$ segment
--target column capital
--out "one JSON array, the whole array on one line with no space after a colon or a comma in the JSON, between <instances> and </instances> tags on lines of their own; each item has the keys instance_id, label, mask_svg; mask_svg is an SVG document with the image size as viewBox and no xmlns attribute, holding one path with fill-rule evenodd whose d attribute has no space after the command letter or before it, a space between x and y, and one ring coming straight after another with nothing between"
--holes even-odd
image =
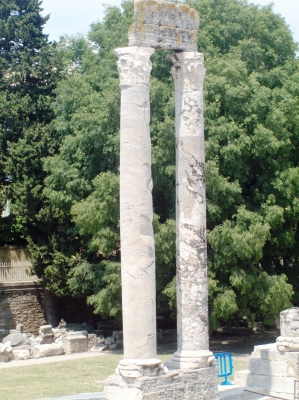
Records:
<instances>
[{"instance_id":1,"label":"column capital","mask_svg":"<svg viewBox=\"0 0 299 400\"><path fill-rule=\"evenodd\" d=\"M175 90L202 90L205 73L204 62L204 57L202 53L194 52L183 52L177 53L177 52L172 54L169 58L173 63L172 69L172 73L175 83Z\"/></svg>"},{"instance_id":2,"label":"column capital","mask_svg":"<svg viewBox=\"0 0 299 400\"><path fill-rule=\"evenodd\" d=\"M114 54L118 57L117 66L119 72L120 78L120 84L148 84L149 82L152 65L150 58L155 50L151 48L147 47L139 47L135 46L133 47L118 48L114 50Z\"/></svg>"}]
</instances>

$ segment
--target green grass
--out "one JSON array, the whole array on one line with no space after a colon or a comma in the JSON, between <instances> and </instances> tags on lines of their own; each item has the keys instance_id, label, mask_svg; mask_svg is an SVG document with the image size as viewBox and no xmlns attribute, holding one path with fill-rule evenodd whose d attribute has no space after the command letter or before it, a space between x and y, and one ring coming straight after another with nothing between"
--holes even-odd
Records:
<instances>
[{"instance_id":1,"label":"green grass","mask_svg":"<svg viewBox=\"0 0 299 400\"><path fill-rule=\"evenodd\" d=\"M106 354L98 357L86 358L69 361L56 362L45 364L3 369L0 370L0 396L1 400L39 400L85 392L99 392L103 390L105 380L109 375L113 374L118 363L123 357L121 354ZM248 364L244 361L234 360L234 370L246 369ZM163 354L158 356L163 362L171 357L169 354Z\"/></svg>"}]
</instances>

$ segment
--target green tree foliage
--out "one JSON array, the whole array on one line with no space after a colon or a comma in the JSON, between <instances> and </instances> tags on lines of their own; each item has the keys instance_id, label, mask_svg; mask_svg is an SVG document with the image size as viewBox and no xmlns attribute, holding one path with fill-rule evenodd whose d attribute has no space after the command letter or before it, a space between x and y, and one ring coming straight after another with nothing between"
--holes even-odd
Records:
<instances>
[{"instance_id":1,"label":"green tree foliage","mask_svg":"<svg viewBox=\"0 0 299 400\"><path fill-rule=\"evenodd\" d=\"M49 18L40 16L41 8L41 2L37 0L8 0L0 2L0 130L0 171L1 201L2 205L9 199L10 215L0 221L2 235L1 240L2 244L19 243L26 239L36 242L46 242L47 230L43 220L43 204L44 200L42 194L44 173L42 167L42 158L52 154L57 150L58 142L52 122L53 115L52 106L54 96L53 92L59 73L58 63L54 56L55 49L47 42L47 36L43 34L43 26ZM51 216L47 215L47 224Z\"/></svg>"},{"instance_id":2,"label":"green tree foliage","mask_svg":"<svg viewBox=\"0 0 299 400\"><path fill-rule=\"evenodd\" d=\"M296 45L283 19L272 12L271 7L259 7L240 0L194 0L187 3L199 11L201 22L198 41L199 51L204 53L207 73L205 81L205 124L207 175L208 242L210 319L213 326L230 317L238 310L245 316L262 316L267 323L272 323L280 310L289 306L293 292L292 283L295 291L294 301L298 303L298 230L299 204L298 200L299 160L298 156L299 122L299 64L295 57ZM103 316L120 316L120 285L118 215L118 196L119 110L120 106L119 81L113 48L127 46L127 30L132 22L132 2L123 2L122 11L116 7L107 7L105 21L92 24L88 38L66 38L60 43L59 53L66 72L58 87L55 108L55 127L62 140L59 153L45 160L44 168L47 175L43 194L47 199L52 218L61 229L48 234L48 247L40 250L49 287L57 294L88 295L88 302ZM151 77L151 121L156 249L158 305L161 310L173 310L175 306L175 231L174 213L175 203L174 87L166 52L156 51L152 57L153 67Z\"/></svg>"}]
</instances>

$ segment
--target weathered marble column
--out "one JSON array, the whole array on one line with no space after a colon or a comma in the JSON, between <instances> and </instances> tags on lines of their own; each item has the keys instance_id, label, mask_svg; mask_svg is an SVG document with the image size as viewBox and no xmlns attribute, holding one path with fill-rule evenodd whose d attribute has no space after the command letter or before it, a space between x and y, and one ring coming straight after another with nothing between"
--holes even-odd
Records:
<instances>
[{"instance_id":1,"label":"weathered marble column","mask_svg":"<svg viewBox=\"0 0 299 400\"><path fill-rule=\"evenodd\" d=\"M189 369L205 367L215 363L213 355L209 350L208 323L208 292L207 269L206 220L205 170L204 143L203 94L203 83L205 74L203 54L195 52L181 52L173 54L171 58L174 64L172 70L175 83L176 118L176 183L177 269L177 312L178 348L171 361L166 363L167 367Z\"/></svg>"},{"instance_id":2,"label":"weathered marble column","mask_svg":"<svg viewBox=\"0 0 299 400\"><path fill-rule=\"evenodd\" d=\"M152 222L153 218L151 164L151 146L149 125L150 117L149 83L151 67L150 56L154 53L154 49L142 47L127 47L116 49L115 53L119 59L117 63L120 76L121 100L120 155L120 218L121 252L122 298L123 316L124 348L124 359L118 364L118 371L122 376L135 378L160 367L161 361L156 359L156 321L155 256L154 239Z\"/></svg>"}]
</instances>

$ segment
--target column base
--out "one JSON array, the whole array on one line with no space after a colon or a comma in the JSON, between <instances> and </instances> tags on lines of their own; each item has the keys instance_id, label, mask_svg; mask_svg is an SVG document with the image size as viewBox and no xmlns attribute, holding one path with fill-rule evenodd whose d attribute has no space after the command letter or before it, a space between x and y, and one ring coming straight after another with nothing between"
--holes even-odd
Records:
<instances>
[{"instance_id":1,"label":"column base","mask_svg":"<svg viewBox=\"0 0 299 400\"><path fill-rule=\"evenodd\" d=\"M164 365L166 367L170 370L182 369L186 370L190 369L194 370L216 365L216 360L212 352L203 350L195 351L188 351L184 350L175 352L172 359L165 362Z\"/></svg>"},{"instance_id":2,"label":"column base","mask_svg":"<svg viewBox=\"0 0 299 400\"><path fill-rule=\"evenodd\" d=\"M199 373L198 369L194 370L176 370L162 373L154 377L148 376L141 376L135 379L130 378L126 378L120 375L112 375L106 381L104 392L106 400L195 400L219 400L218 387L217 366L211 366L209 367L201 368Z\"/></svg>"},{"instance_id":3,"label":"column base","mask_svg":"<svg viewBox=\"0 0 299 400\"><path fill-rule=\"evenodd\" d=\"M138 378L142 376L156 376L164 372L163 366L160 359L153 358L151 359L124 359L120 361L116 369L115 374L120 376L124 378L133 379Z\"/></svg>"}]
</instances>

